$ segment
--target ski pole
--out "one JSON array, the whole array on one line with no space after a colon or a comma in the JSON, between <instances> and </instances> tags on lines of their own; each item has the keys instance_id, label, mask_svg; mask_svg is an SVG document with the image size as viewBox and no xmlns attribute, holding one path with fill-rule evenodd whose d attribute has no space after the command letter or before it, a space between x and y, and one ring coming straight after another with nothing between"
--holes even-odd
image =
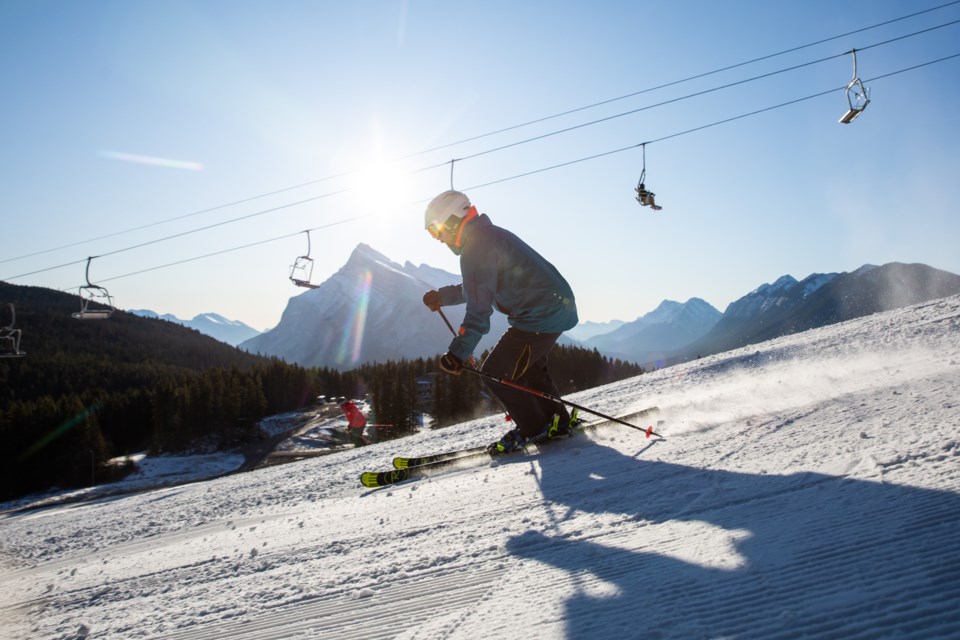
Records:
<instances>
[{"instance_id":1,"label":"ski pole","mask_svg":"<svg viewBox=\"0 0 960 640\"><path fill-rule=\"evenodd\" d=\"M457 333L448 319L441 309L438 309L437 311L453 335L456 337ZM503 405L501 401L494 394L494 398L505 415L506 422L512 422L512 417ZM471 353L467 361L476 366L476 362Z\"/></svg>"},{"instance_id":2,"label":"ski pole","mask_svg":"<svg viewBox=\"0 0 960 640\"><path fill-rule=\"evenodd\" d=\"M452 334L456 336L457 334L455 330L442 310L443 309L438 309L437 311ZM472 360L472 355L470 357Z\"/></svg>"},{"instance_id":3,"label":"ski pole","mask_svg":"<svg viewBox=\"0 0 960 640\"><path fill-rule=\"evenodd\" d=\"M464 370L506 386L514 388L548 400L566 405L597 416L613 422L644 432L648 438L652 435L662 438L664 437L654 431L652 426L645 429L608 415L593 410L545 392L544 392L516 383L468 366L462 366Z\"/></svg>"}]
</instances>

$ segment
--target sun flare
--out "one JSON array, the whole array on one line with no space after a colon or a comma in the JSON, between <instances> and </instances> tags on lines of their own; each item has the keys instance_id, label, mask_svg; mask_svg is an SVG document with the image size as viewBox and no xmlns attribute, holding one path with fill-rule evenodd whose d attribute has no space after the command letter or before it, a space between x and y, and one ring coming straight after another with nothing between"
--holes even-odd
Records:
<instances>
[{"instance_id":1,"label":"sun flare","mask_svg":"<svg viewBox=\"0 0 960 640\"><path fill-rule=\"evenodd\" d=\"M409 173L401 163L376 159L359 162L360 170L354 175L353 186L354 201L363 213L378 215L386 214L407 202L412 198Z\"/></svg>"}]
</instances>

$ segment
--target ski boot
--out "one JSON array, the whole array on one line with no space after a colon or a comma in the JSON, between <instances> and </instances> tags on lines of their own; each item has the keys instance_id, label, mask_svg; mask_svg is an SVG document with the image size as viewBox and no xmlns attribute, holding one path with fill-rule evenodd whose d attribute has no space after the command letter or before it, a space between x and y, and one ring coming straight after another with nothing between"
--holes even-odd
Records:
<instances>
[{"instance_id":1,"label":"ski boot","mask_svg":"<svg viewBox=\"0 0 960 640\"><path fill-rule=\"evenodd\" d=\"M496 442L492 443L487 446L487 452L491 455L500 455L512 452L523 447L527 442L531 440L526 438L520 434L516 427L508 432Z\"/></svg>"}]
</instances>

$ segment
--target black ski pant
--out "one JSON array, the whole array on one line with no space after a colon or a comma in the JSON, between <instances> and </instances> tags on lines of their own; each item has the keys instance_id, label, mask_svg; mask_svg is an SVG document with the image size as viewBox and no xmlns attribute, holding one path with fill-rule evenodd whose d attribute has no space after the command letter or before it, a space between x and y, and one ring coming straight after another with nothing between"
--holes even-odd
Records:
<instances>
[{"instance_id":1,"label":"black ski pant","mask_svg":"<svg viewBox=\"0 0 960 640\"><path fill-rule=\"evenodd\" d=\"M559 392L548 371L548 356L561 333L534 333L522 331L511 327L503 335L484 361L480 370L486 373L558 397ZM488 387L512 418L522 436L527 437L538 435L554 414L559 414L561 425L569 421L569 413L564 405L512 387L491 381L485 381Z\"/></svg>"}]
</instances>

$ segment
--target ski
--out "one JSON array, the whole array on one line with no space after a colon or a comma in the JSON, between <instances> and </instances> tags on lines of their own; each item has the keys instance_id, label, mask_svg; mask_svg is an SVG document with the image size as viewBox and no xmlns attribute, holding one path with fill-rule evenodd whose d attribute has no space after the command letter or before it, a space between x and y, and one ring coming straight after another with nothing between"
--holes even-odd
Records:
<instances>
[{"instance_id":1,"label":"ski","mask_svg":"<svg viewBox=\"0 0 960 640\"><path fill-rule=\"evenodd\" d=\"M466 449L451 451L419 457L393 457L393 468L400 470L437 463L442 461L455 459L463 457L468 457L486 451L487 445L482 445L475 447Z\"/></svg>"},{"instance_id":2,"label":"ski","mask_svg":"<svg viewBox=\"0 0 960 640\"><path fill-rule=\"evenodd\" d=\"M479 451L402 469L396 469L380 472L365 472L361 474L361 482L365 487L374 488L392 485L411 479L421 477L438 470L454 466L465 462L504 456L525 451L523 447L507 453L493 454L486 451L486 446Z\"/></svg>"},{"instance_id":3,"label":"ski","mask_svg":"<svg viewBox=\"0 0 960 640\"><path fill-rule=\"evenodd\" d=\"M486 451L487 444L481 446L418 457L394 457L393 462L394 468L400 470L418 466L428 465L434 463L462 457L469 457ZM652 407L617 418L624 420L643 418L660 412L658 407ZM576 431L592 430L611 422L604 420L596 423L583 421ZM660 434L654 434L652 429L648 429L648 436Z\"/></svg>"},{"instance_id":4,"label":"ski","mask_svg":"<svg viewBox=\"0 0 960 640\"><path fill-rule=\"evenodd\" d=\"M416 458L394 458L395 469L381 472L365 472L361 474L361 485L370 488L374 488L392 485L411 479L422 477L436 471L464 463L528 452L525 446L506 453L489 453L485 445L477 447ZM544 440L534 443L538 448L566 440L580 432L588 432L612 423L605 420L600 422L585 424L573 430L567 436ZM648 416L659 411L656 406L639 412L632 413L619 419L627 420ZM656 435L652 426L645 430L647 436Z\"/></svg>"}]
</instances>

